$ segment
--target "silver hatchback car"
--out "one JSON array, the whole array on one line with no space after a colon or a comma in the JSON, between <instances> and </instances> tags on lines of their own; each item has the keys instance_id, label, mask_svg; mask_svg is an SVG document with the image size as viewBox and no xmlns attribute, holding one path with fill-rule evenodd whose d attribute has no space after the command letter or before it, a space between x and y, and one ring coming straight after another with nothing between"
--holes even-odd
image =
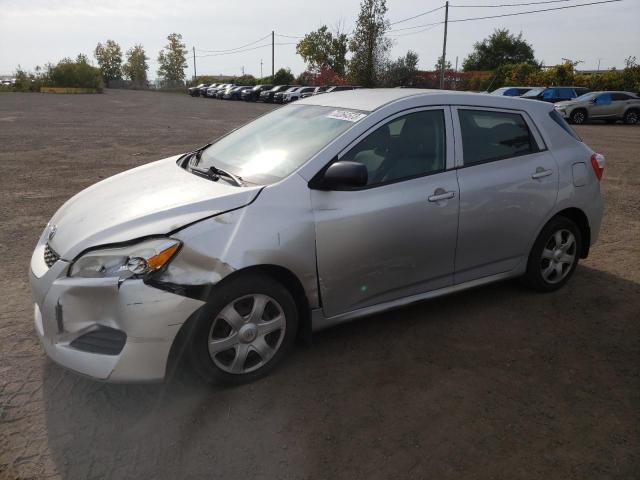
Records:
<instances>
[{"instance_id":1,"label":"silver hatchback car","mask_svg":"<svg viewBox=\"0 0 640 480\"><path fill-rule=\"evenodd\" d=\"M298 336L356 318L508 278L521 277L536 290L553 291L567 282L598 236L603 206L600 189L605 159L583 143L550 104L490 95L402 89L348 91L310 97L269 113L200 149L142 166L97 183L66 202L48 223L32 255L30 278L35 301L35 327L48 355L56 362L81 374L107 381L148 381L164 379L167 368L184 354L206 380L231 383L247 382L266 374L282 359Z\"/></svg>"}]
</instances>

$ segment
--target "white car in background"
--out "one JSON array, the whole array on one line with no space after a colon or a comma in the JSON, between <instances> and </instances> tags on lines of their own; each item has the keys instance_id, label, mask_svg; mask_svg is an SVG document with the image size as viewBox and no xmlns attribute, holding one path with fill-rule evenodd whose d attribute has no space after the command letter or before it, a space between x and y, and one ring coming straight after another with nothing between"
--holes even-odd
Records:
<instances>
[{"instance_id":1,"label":"white car in background","mask_svg":"<svg viewBox=\"0 0 640 480\"><path fill-rule=\"evenodd\" d=\"M307 87L303 87L290 91L285 92L284 97L284 103L288 103L297 100L301 98L305 98L305 93L307 97L312 94L316 88L315 86L309 86Z\"/></svg>"}]
</instances>

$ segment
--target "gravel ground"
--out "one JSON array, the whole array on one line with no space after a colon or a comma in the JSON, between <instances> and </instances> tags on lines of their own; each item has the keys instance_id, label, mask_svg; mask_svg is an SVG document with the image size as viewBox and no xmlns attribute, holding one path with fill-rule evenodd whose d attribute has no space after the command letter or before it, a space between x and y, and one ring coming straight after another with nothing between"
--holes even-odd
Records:
<instances>
[{"instance_id":1,"label":"gravel ground","mask_svg":"<svg viewBox=\"0 0 640 480\"><path fill-rule=\"evenodd\" d=\"M413 478L630 479L640 477L640 127L589 125L577 129L591 147L607 156L604 186L606 210L600 241L565 289L549 295L535 294L508 281L352 323L317 334L312 348L300 347L271 376L253 384L235 388L213 388L202 384L187 370L164 384L131 386L95 383L63 370L46 359L33 331L27 272L31 250L50 216L71 194L117 172L200 145L273 106L219 101L152 92L108 91L103 95L0 94L0 249L4 252L0 290L0 478L143 478L360 479Z\"/></svg>"}]
</instances>

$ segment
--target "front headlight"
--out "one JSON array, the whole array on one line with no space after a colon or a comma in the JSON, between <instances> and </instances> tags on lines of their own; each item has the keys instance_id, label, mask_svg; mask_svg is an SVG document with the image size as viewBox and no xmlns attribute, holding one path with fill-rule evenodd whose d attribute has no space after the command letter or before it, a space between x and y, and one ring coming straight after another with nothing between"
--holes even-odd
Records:
<instances>
[{"instance_id":1,"label":"front headlight","mask_svg":"<svg viewBox=\"0 0 640 480\"><path fill-rule=\"evenodd\" d=\"M96 278L115 277L125 279L135 276L144 275L158 270L167 264L177 252L181 245L181 241L171 238L157 238L126 246L92 250L84 254L74 262L69 271L69 276L74 277Z\"/></svg>"}]
</instances>

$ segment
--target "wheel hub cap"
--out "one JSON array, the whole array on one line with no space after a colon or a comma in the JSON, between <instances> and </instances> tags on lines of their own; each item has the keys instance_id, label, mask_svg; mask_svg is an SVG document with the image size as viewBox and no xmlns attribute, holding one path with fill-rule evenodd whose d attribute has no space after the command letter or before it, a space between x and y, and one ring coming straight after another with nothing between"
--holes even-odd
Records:
<instances>
[{"instance_id":1,"label":"wheel hub cap","mask_svg":"<svg viewBox=\"0 0 640 480\"><path fill-rule=\"evenodd\" d=\"M247 324L242 326L239 332L239 336L241 340L245 343L250 343L256 339L257 335L257 326L253 324Z\"/></svg>"}]
</instances>

